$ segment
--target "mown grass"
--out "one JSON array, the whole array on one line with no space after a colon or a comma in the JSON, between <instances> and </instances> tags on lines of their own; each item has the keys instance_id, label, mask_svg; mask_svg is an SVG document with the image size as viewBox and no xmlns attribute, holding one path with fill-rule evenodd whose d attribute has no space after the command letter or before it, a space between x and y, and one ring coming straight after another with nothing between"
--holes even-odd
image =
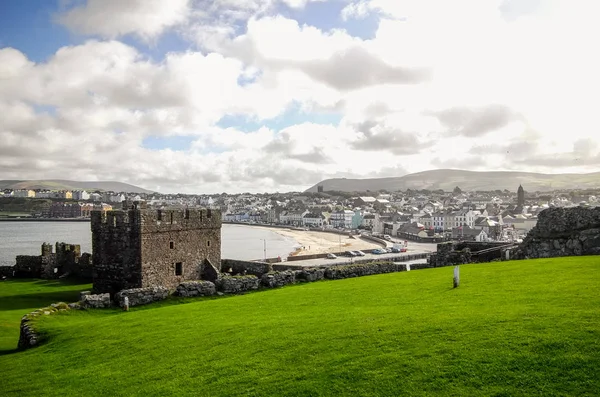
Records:
<instances>
[{"instance_id":1,"label":"mown grass","mask_svg":"<svg viewBox=\"0 0 600 397\"><path fill-rule=\"evenodd\" d=\"M597 395L600 388L600 257L575 257L461 266L461 287L452 290L452 267L305 284L244 295L200 300L191 303L154 305L129 311L77 311L45 317L38 324L49 339L37 348L0 357L2 395L92 395L97 396L136 395L260 396L283 395L310 396L418 396L441 395L471 396L570 395Z\"/></svg>"},{"instance_id":2,"label":"mown grass","mask_svg":"<svg viewBox=\"0 0 600 397\"><path fill-rule=\"evenodd\" d=\"M19 336L19 327L22 316L36 309L61 301L74 302L79 299L79 291L89 290L92 284L69 280L23 280L9 280L0 282L0 355L8 354L16 348Z\"/></svg>"}]
</instances>

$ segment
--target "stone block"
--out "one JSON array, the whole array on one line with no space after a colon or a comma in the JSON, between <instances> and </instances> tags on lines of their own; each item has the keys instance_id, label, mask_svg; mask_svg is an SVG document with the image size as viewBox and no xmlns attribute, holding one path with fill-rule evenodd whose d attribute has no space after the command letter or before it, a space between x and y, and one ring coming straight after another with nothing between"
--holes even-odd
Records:
<instances>
[{"instance_id":1,"label":"stone block","mask_svg":"<svg viewBox=\"0 0 600 397\"><path fill-rule=\"evenodd\" d=\"M175 295L184 297L205 296L210 296L216 294L216 287L214 283L209 281L191 281L182 283L176 288Z\"/></svg>"},{"instance_id":2,"label":"stone block","mask_svg":"<svg viewBox=\"0 0 600 397\"><path fill-rule=\"evenodd\" d=\"M316 281L323 280L325 275L325 269L315 268L310 269L305 269L296 271L296 281L303 281L312 282Z\"/></svg>"},{"instance_id":3,"label":"stone block","mask_svg":"<svg viewBox=\"0 0 600 397\"><path fill-rule=\"evenodd\" d=\"M286 285L295 283L295 272L287 270L289 271L273 272L265 274L261 277L261 284L266 287L270 288L279 287Z\"/></svg>"},{"instance_id":4,"label":"stone block","mask_svg":"<svg viewBox=\"0 0 600 397\"><path fill-rule=\"evenodd\" d=\"M233 294L240 293L252 290L257 290L260 284L260 280L256 276L250 275L245 276L223 276L219 281L217 286L218 290L226 294Z\"/></svg>"},{"instance_id":5,"label":"stone block","mask_svg":"<svg viewBox=\"0 0 600 397\"><path fill-rule=\"evenodd\" d=\"M80 305L85 308L107 308L111 306L110 295L108 292L103 294L95 294L85 295Z\"/></svg>"},{"instance_id":6,"label":"stone block","mask_svg":"<svg viewBox=\"0 0 600 397\"><path fill-rule=\"evenodd\" d=\"M129 307L137 306L151 303L166 299L169 295L169 290L164 287L156 286L158 287L151 287L128 289L119 291L115 296L115 300L120 307L124 307L124 298L127 297L129 301Z\"/></svg>"}]
</instances>

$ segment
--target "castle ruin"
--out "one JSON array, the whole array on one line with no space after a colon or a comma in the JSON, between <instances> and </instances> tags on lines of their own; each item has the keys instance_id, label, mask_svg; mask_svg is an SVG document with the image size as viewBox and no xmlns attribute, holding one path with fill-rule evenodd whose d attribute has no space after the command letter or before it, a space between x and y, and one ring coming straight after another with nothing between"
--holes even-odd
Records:
<instances>
[{"instance_id":1,"label":"castle ruin","mask_svg":"<svg viewBox=\"0 0 600 397\"><path fill-rule=\"evenodd\" d=\"M93 288L96 293L108 293L112 295L122 290L127 289L160 286L173 289L183 282L207 278L205 272L219 272L221 265L221 212L209 209L148 209L141 203L124 203L123 209L104 212L100 211L92 211L91 216L93 263Z\"/></svg>"}]
</instances>

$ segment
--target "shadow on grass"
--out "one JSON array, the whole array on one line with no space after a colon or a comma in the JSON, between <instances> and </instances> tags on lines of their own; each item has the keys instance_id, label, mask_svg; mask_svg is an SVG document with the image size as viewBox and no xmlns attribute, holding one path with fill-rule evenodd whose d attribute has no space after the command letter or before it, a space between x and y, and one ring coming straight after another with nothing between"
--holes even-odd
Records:
<instances>
[{"instance_id":1,"label":"shadow on grass","mask_svg":"<svg viewBox=\"0 0 600 397\"><path fill-rule=\"evenodd\" d=\"M67 303L74 302L79 300L79 291L57 291L53 292L38 292L27 294L7 296L8 297L0 297L0 310L16 310L37 308L47 306L53 303L62 301Z\"/></svg>"},{"instance_id":2,"label":"shadow on grass","mask_svg":"<svg viewBox=\"0 0 600 397\"><path fill-rule=\"evenodd\" d=\"M16 348L14 349L0 349L0 357L3 356L5 356L17 353L23 351Z\"/></svg>"}]
</instances>

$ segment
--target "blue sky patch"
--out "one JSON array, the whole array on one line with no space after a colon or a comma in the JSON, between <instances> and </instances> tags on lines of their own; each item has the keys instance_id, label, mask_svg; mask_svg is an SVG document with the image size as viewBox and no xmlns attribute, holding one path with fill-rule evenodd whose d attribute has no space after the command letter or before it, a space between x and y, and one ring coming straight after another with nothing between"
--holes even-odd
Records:
<instances>
[{"instance_id":1,"label":"blue sky patch","mask_svg":"<svg viewBox=\"0 0 600 397\"><path fill-rule=\"evenodd\" d=\"M281 115L275 118L264 120L251 119L246 116L238 115L228 115L222 118L216 125L222 128L234 128L244 132L256 131L262 127L266 127L273 130L278 131L290 126L304 123L327 124L338 125L343 117L340 113L332 112L315 112L310 114L302 112L296 107L290 109Z\"/></svg>"},{"instance_id":2,"label":"blue sky patch","mask_svg":"<svg viewBox=\"0 0 600 397\"><path fill-rule=\"evenodd\" d=\"M376 13L372 13L364 19L360 20L352 20L344 21L341 16L341 10L349 3L343 2L315 2L308 3L304 9L297 10L293 9L283 9L282 14L297 20L300 27L304 24L314 26L324 31L329 31L333 29L344 29L351 35L365 40L374 38L379 22L379 18Z\"/></svg>"},{"instance_id":3,"label":"blue sky patch","mask_svg":"<svg viewBox=\"0 0 600 397\"><path fill-rule=\"evenodd\" d=\"M195 136L173 136L161 137L151 136L145 138L142 142L142 147L152 150L170 149L176 151L184 151L189 149L192 143L196 138Z\"/></svg>"},{"instance_id":4,"label":"blue sky patch","mask_svg":"<svg viewBox=\"0 0 600 397\"><path fill-rule=\"evenodd\" d=\"M38 63L45 61L56 53L57 49L64 46L79 44L85 42L83 38L69 33L67 29L60 25L53 22L53 15L59 11L57 1L39 0L0 0L0 48L7 47L13 47L26 54L29 59Z\"/></svg>"}]
</instances>

